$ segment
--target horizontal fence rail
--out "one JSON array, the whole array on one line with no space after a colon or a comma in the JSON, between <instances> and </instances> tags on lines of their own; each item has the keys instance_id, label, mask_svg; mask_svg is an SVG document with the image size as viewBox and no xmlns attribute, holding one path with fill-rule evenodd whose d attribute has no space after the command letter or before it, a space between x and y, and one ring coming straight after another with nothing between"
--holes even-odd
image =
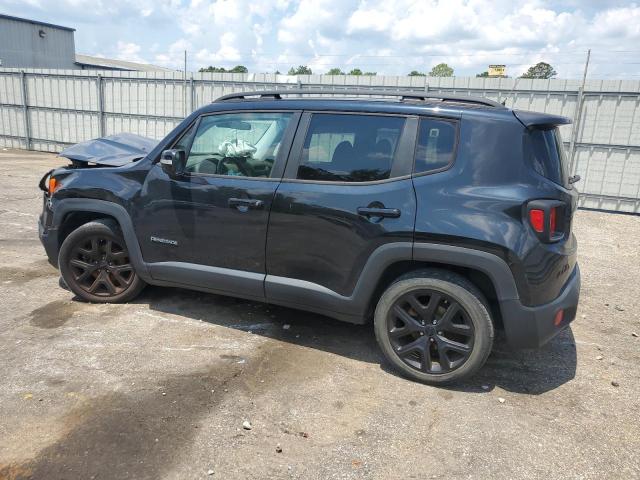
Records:
<instances>
[{"instance_id":1,"label":"horizontal fence rail","mask_svg":"<svg viewBox=\"0 0 640 480\"><path fill-rule=\"evenodd\" d=\"M339 95L341 90L363 89L396 92L422 90L432 93L483 96L514 108L563 115L573 119L573 124L561 127L573 173L580 175L580 206L640 214L640 80L587 80L584 86L577 80L542 80L495 78L317 75L235 74L164 72L133 72L29 69L0 69L0 147L57 152L70 145L94 138L124 132L161 139L189 113L225 94L254 90L327 88Z\"/></svg>"}]
</instances>

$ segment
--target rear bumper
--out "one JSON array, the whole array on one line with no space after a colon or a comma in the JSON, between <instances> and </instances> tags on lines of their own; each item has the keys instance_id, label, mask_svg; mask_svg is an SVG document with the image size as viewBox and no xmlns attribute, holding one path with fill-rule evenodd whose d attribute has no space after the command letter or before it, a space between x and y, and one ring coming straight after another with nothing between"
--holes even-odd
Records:
<instances>
[{"instance_id":1,"label":"rear bumper","mask_svg":"<svg viewBox=\"0 0 640 480\"><path fill-rule=\"evenodd\" d=\"M500 304L506 336L509 344L516 348L537 348L546 343L563 330L575 319L580 291L580 271L577 263L575 269L567 281L560 294L555 300L543 305L532 307L523 306L519 300L503 300ZM563 309L563 319L557 326L555 320L557 313Z\"/></svg>"},{"instance_id":2,"label":"rear bumper","mask_svg":"<svg viewBox=\"0 0 640 480\"><path fill-rule=\"evenodd\" d=\"M49 263L58 269L58 230L54 228L45 229L42 219L41 217L38 222L38 229L40 241L43 245L48 258Z\"/></svg>"}]
</instances>

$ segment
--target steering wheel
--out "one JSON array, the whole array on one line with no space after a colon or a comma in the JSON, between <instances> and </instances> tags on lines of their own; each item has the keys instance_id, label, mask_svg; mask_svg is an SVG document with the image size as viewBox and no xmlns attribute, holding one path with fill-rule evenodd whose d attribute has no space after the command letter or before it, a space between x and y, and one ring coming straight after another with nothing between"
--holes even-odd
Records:
<instances>
[{"instance_id":1,"label":"steering wheel","mask_svg":"<svg viewBox=\"0 0 640 480\"><path fill-rule=\"evenodd\" d=\"M249 165L248 167L245 157L223 157L218 164L217 173L224 175L228 174L229 170L227 166L226 167L226 162L229 161L235 164L240 172L245 176L250 177L252 176Z\"/></svg>"}]
</instances>

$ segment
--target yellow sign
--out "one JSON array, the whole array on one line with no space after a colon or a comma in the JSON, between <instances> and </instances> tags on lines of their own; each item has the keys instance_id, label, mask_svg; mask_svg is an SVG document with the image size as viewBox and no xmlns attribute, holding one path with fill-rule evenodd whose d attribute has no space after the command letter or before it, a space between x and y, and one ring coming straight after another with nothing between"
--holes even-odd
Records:
<instances>
[{"instance_id":1,"label":"yellow sign","mask_svg":"<svg viewBox=\"0 0 640 480\"><path fill-rule=\"evenodd\" d=\"M488 70L488 75L491 77L497 76L499 77L506 76L506 65L489 65Z\"/></svg>"}]
</instances>

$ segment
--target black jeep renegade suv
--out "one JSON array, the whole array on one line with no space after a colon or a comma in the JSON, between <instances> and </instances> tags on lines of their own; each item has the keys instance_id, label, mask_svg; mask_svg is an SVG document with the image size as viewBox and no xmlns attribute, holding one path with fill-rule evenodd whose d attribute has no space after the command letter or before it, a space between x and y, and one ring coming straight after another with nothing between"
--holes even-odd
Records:
<instances>
[{"instance_id":1,"label":"black jeep renegade suv","mask_svg":"<svg viewBox=\"0 0 640 480\"><path fill-rule=\"evenodd\" d=\"M137 296L146 284L184 287L313 311L356 324L372 320L377 340L388 361L410 378L434 384L447 383L473 374L488 358L496 329L503 329L507 339L514 347L539 347L563 329L575 318L580 280L571 220L578 198L568 174L558 126L570 122L564 117L512 110L487 99L411 93L387 93L342 91L343 97L326 97L330 91L290 90L227 95L193 113L159 143L131 135L109 137L77 145L62 153L73 164L48 173L40 183L45 192L39 234L52 264L59 267L64 282L78 297L91 302L126 302Z\"/></svg>"}]
</instances>

